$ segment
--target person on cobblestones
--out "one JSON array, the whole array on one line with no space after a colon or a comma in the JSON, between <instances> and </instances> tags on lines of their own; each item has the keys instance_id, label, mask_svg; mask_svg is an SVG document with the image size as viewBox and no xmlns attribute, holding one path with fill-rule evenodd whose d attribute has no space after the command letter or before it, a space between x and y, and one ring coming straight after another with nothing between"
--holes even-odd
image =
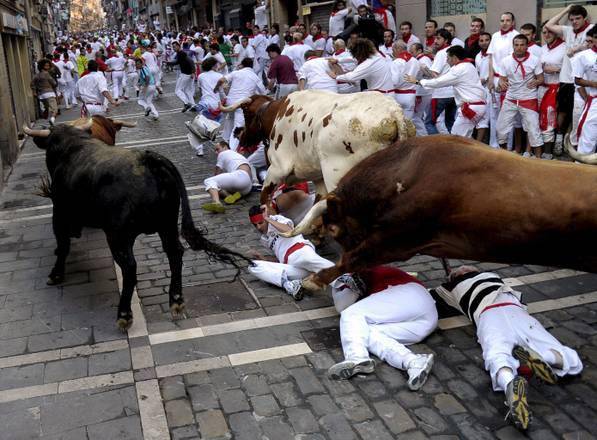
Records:
<instances>
[{"instance_id":1,"label":"person on cobblestones","mask_svg":"<svg viewBox=\"0 0 597 440\"><path fill-rule=\"evenodd\" d=\"M434 354L415 354L405 346L421 342L437 327L438 315L434 300L419 280L399 269L385 266L379 266L354 274L341 276L332 283L334 303L340 314L340 334L345 360L330 367L327 374L333 379L347 379L357 374L368 374L374 372L375 362L370 357L370 353L398 369L407 371L409 389L415 391L423 386L433 365Z\"/></svg>"},{"instance_id":2,"label":"person on cobblestones","mask_svg":"<svg viewBox=\"0 0 597 440\"><path fill-rule=\"evenodd\" d=\"M281 55L281 48L276 44L270 44L266 49L271 61L267 75L268 81L268 89L272 90L276 87L276 99L279 99L297 90L298 86L298 80L292 60L287 55Z\"/></svg>"},{"instance_id":3,"label":"person on cobblestones","mask_svg":"<svg viewBox=\"0 0 597 440\"><path fill-rule=\"evenodd\" d=\"M49 72L52 67L52 63L49 60L44 58L38 62L38 72L31 81L31 88L34 95L43 103L50 124L54 124L56 115L58 110L56 90L58 83Z\"/></svg>"},{"instance_id":4,"label":"person on cobblestones","mask_svg":"<svg viewBox=\"0 0 597 440\"><path fill-rule=\"evenodd\" d=\"M252 173L250 165L246 158L237 152L230 150L228 142L221 141L216 144L215 149L217 156L215 175L204 180L206 190L212 198L212 202L202 205L202 209L215 213L224 213L225 209L220 200L220 193L225 194L224 202L227 204L234 204L243 196L251 192L252 186Z\"/></svg>"},{"instance_id":5,"label":"person on cobblestones","mask_svg":"<svg viewBox=\"0 0 597 440\"><path fill-rule=\"evenodd\" d=\"M477 326L477 337L482 349L485 368L490 374L494 391L504 391L506 398L506 403L509 408L508 416L517 428L524 430L528 429L531 419L531 414L527 400L528 382L524 375L533 376L549 384L555 384L558 377L580 374L584 366L575 350L563 345L544 328L539 321L530 316L521 300L521 293L512 289L496 273L482 272L471 266L461 266L450 273L449 280L434 290L439 297L470 319Z\"/></svg>"},{"instance_id":6,"label":"person on cobblestones","mask_svg":"<svg viewBox=\"0 0 597 440\"><path fill-rule=\"evenodd\" d=\"M146 65L143 65L143 61L138 58L135 62L138 75L138 85L140 89L138 100L138 104L144 108L146 118L151 113L153 120L158 120L159 116L158 112L153 103L153 100L156 95L156 81L154 75Z\"/></svg>"},{"instance_id":7,"label":"person on cobblestones","mask_svg":"<svg viewBox=\"0 0 597 440\"><path fill-rule=\"evenodd\" d=\"M175 61L169 62L167 64L172 66L177 65L180 67L180 73L176 82L175 93L183 103L182 113L187 111L195 105L194 98L194 85L193 78L195 71L195 65L193 61L182 48L179 42L176 41L171 44L176 54Z\"/></svg>"},{"instance_id":8,"label":"person on cobblestones","mask_svg":"<svg viewBox=\"0 0 597 440\"><path fill-rule=\"evenodd\" d=\"M249 211L249 218L256 230L262 234L261 243L275 254L276 261L267 261L260 253L254 253L257 259L253 261L253 265L248 268L249 272L265 282L281 287L296 300L300 301L304 295L304 291L301 280L313 273L334 266L334 263L320 256L316 253L314 245L300 234L292 237L285 237L279 234L291 231L294 227L294 222L290 219L281 215L271 215L268 206L252 206Z\"/></svg>"},{"instance_id":9,"label":"person on cobblestones","mask_svg":"<svg viewBox=\"0 0 597 440\"><path fill-rule=\"evenodd\" d=\"M218 62L215 58L209 58L201 63L201 72L198 78L198 82L201 92L201 99L195 108L198 113L202 114L210 119L219 121L221 117L220 103L222 99L219 92L216 91L217 85L220 80L223 76L222 74L214 70Z\"/></svg>"},{"instance_id":10,"label":"person on cobblestones","mask_svg":"<svg viewBox=\"0 0 597 440\"><path fill-rule=\"evenodd\" d=\"M324 90L338 94L338 85L335 79L332 78L327 74L335 69L337 72L342 73L336 64L330 64L327 59L320 56L317 51L310 50L305 53L305 62L301 67L297 75L299 80L298 87L298 91L309 90Z\"/></svg>"},{"instance_id":11,"label":"person on cobblestones","mask_svg":"<svg viewBox=\"0 0 597 440\"><path fill-rule=\"evenodd\" d=\"M87 67L89 73L78 80L76 86L76 93L83 103L82 114L87 116L100 115L105 115L107 110L104 100L117 107L119 103L114 100L108 90L107 82L103 73L98 71L98 63L94 60L89 60Z\"/></svg>"}]
</instances>

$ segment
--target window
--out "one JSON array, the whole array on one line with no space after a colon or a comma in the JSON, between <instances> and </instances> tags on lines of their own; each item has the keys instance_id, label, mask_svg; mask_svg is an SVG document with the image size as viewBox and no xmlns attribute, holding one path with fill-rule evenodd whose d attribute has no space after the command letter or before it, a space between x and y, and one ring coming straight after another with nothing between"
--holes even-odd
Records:
<instances>
[{"instance_id":1,"label":"window","mask_svg":"<svg viewBox=\"0 0 597 440\"><path fill-rule=\"evenodd\" d=\"M564 8L571 4L583 5L591 5L595 4L595 0L578 0L574 1L564 0L543 0L543 8Z\"/></svg>"},{"instance_id":2,"label":"window","mask_svg":"<svg viewBox=\"0 0 597 440\"><path fill-rule=\"evenodd\" d=\"M486 0L430 0L431 12L430 16L443 16L466 15L477 14L486 12Z\"/></svg>"}]
</instances>

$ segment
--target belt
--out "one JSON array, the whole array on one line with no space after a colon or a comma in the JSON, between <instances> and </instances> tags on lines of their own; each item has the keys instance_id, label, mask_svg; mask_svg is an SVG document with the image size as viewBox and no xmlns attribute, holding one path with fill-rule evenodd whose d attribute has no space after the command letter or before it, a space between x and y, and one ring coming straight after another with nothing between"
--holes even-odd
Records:
<instances>
[{"instance_id":1,"label":"belt","mask_svg":"<svg viewBox=\"0 0 597 440\"><path fill-rule=\"evenodd\" d=\"M288 259L291 254L307 245L303 242L298 242L291 246L286 252L284 256L284 260L283 263L286 264L288 263Z\"/></svg>"},{"instance_id":2,"label":"belt","mask_svg":"<svg viewBox=\"0 0 597 440\"><path fill-rule=\"evenodd\" d=\"M103 103L100 103L94 102L92 103L84 103L84 105L94 105L103 106Z\"/></svg>"},{"instance_id":3,"label":"belt","mask_svg":"<svg viewBox=\"0 0 597 440\"><path fill-rule=\"evenodd\" d=\"M414 94L416 93L416 89L394 89L393 91L397 94Z\"/></svg>"},{"instance_id":4,"label":"belt","mask_svg":"<svg viewBox=\"0 0 597 440\"><path fill-rule=\"evenodd\" d=\"M481 311L480 315L484 313L486 311L490 309L495 308L506 306L510 306L510 305L514 306L521 307L520 305L512 302L504 302L502 303L498 303L492 304L486 307Z\"/></svg>"},{"instance_id":5,"label":"belt","mask_svg":"<svg viewBox=\"0 0 597 440\"><path fill-rule=\"evenodd\" d=\"M482 101L478 101L474 102L466 102L462 104L468 104L469 106L474 105L486 105L486 102Z\"/></svg>"},{"instance_id":6,"label":"belt","mask_svg":"<svg viewBox=\"0 0 597 440\"><path fill-rule=\"evenodd\" d=\"M393 93L395 93L395 90L393 89L387 90L373 89L370 91L375 91L386 94Z\"/></svg>"}]
</instances>

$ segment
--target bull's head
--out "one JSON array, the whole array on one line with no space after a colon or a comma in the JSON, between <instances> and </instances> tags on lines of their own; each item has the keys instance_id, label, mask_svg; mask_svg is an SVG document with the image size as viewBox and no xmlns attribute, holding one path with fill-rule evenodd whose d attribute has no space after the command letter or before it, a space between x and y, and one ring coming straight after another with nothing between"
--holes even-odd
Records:
<instances>
[{"instance_id":1,"label":"bull's head","mask_svg":"<svg viewBox=\"0 0 597 440\"><path fill-rule=\"evenodd\" d=\"M35 144L41 149L46 150L55 143L54 135L62 131L60 125L56 126L55 128L49 129L33 129L25 124L23 126L23 132L27 135L32 137ZM92 119L88 119L74 127L84 132L90 132L92 127L93 121Z\"/></svg>"},{"instance_id":2,"label":"bull's head","mask_svg":"<svg viewBox=\"0 0 597 440\"><path fill-rule=\"evenodd\" d=\"M243 112L245 123L244 131L240 139L240 146L247 147L251 147L256 145L265 140L269 134L264 127L264 104L274 101L273 99L262 95L253 95L252 97L244 99L230 106L222 106L220 107L223 112L233 112L240 108Z\"/></svg>"}]
</instances>

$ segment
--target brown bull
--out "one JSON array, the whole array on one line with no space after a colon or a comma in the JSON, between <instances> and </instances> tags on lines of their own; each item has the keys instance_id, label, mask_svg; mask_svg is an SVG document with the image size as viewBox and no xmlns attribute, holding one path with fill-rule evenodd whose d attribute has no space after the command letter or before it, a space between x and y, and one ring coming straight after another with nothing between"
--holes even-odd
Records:
<instances>
[{"instance_id":1,"label":"brown bull","mask_svg":"<svg viewBox=\"0 0 597 440\"><path fill-rule=\"evenodd\" d=\"M318 289L341 274L388 262L407 260L419 253L437 257L508 263L534 264L597 272L597 171L595 167L568 163L525 159L507 152L493 149L473 140L456 136L441 135L414 138L400 143L399 148L392 148L373 154L356 166L341 179L335 191L318 203L293 232L300 233L321 213L325 227L342 246L344 251L338 264L314 275L305 281L305 288Z\"/></svg>"},{"instance_id":2,"label":"brown bull","mask_svg":"<svg viewBox=\"0 0 597 440\"><path fill-rule=\"evenodd\" d=\"M115 145L115 141L116 133L121 130L122 127L136 127L136 122L123 121L98 115L94 115L92 118L91 132L91 136L109 145ZM81 118L72 122L71 125L78 128L86 126L88 119L86 118Z\"/></svg>"}]
</instances>

